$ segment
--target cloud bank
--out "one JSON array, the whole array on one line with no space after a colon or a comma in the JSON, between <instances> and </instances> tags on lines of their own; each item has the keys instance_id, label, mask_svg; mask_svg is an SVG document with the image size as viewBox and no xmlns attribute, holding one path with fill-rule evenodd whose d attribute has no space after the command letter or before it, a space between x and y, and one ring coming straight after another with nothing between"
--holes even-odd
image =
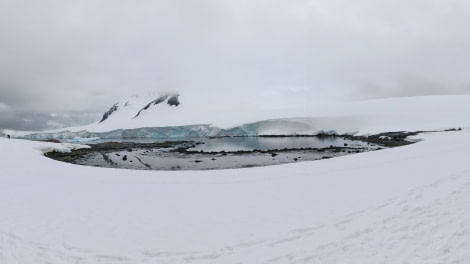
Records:
<instances>
[{"instance_id":1,"label":"cloud bank","mask_svg":"<svg viewBox=\"0 0 470 264\"><path fill-rule=\"evenodd\" d=\"M470 60L470 36L466 33L470 23L470 2L458 0L440 1L411 0L406 2L396 0L378 1L314 0L274 1L259 0L221 1L210 0L194 1L73 1L19 1L5 0L0 3L0 128L37 130L66 125L76 125L96 121L115 101L133 94L164 91L181 93L181 100L199 101L203 98L212 102L209 107L223 111L234 111L241 106L254 109L289 109L311 104L324 104L329 101L405 96L470 93L470 76L467 72Z\"/></svg>"}]
</instances>

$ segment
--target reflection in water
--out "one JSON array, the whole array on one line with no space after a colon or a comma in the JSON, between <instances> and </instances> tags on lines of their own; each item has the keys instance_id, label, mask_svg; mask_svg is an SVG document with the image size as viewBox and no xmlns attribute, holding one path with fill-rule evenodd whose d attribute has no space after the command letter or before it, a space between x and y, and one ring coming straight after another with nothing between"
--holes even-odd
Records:
<instances>
[{"instance_id":1,"label":"reflection in water","mask_svg":"<svg viewBox=\"0 0 470 264\"><path fill-rule=\"evenodd\" d=\"M100 153L105 163L111 166L112 167L117 167L118 165L118 164L109 158L106 154L102 153Z\"/></svg>"},{"instance_id":2,"label":"reflection in water","mask_svg":"<svg viewBox=\"0 0 470 264\"><path fill-rule=\"evenodd\" d=\"M364 145L363 142L354 141L340 137L326 136L320 137L236 137L214 138L208 138L203 140L204 144L197 145L196 147L189 149L192 150L198 151L202 150L206 152L217 151L251 151L256 149L259 150L269 150L291 148L324 148L332 146L342 147L355 144L356 145Z\"/></svg>"},{"instance_id":3,"label":"reflection in water","mask_svg":"<svg viewBox=\"0 0 470 264\"><path fill-rule=\"evenodd\" d=\"M238 138L223 138L203 139L204 144L194 145L186 152L175 151L181 145L176 145L172 148L135 148L105 151L104 153L98 152L91 152L82 159L76 161L77 164L106 167L113 167L131 169L156 170L199 170L245 168L291 163L332 158L354 153L375 150L382 147L360 141L355 141L338 137L297 137L273 138L251 137L240 137Z\"/></svg>"},{"instance_id":4,"label":"reflection in water","mask_svg":"<svg viewBox=\"0 0 470 264\"><path fill-rule=\"evenodd\" d=\"M344 144L362 144L365 142L354 141L336 136L314 136L302 137L230 137L208 138L174 138L154 139L148 138L106 139L102 139L101 142L124 142L145 143L149 143L171 141L186 141L203 142L204 144L197 145L195 148L191 148L190 150L202 151L236 151L240 150L247 151L251 151L256 149L261 150L265 150L291 148L323 148L331 146L344 146Z\"/></svg>"},{"instance_id":5,"label":"reflection in water","mask_svg":"<svg viewBox=\"0 0 470 264\"><path fill-rule=\"evenodd\" d=\"M144 164L140 158L136 156L135 158L143 165L148 168L151 169L153 168L149 165L150 164L145 163Z\"/></svg>"}]
</instances>

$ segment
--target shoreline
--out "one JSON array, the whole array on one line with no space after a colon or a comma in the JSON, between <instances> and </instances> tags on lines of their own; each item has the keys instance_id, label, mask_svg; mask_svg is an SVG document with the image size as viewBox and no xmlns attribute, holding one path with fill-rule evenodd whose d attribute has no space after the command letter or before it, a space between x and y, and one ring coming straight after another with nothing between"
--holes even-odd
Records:
<instances>
[{"instance_id":1,"label":"shoreline","mask_svg":"<svg viewBox=\"0 0 470 264\"><path fill-rule=\"evenodd\" d=\"M59 161L80 165L129 169L158 170L210 170L244 168L268 166L306 161L310 161L333 158L350 154L372 151L412 144L414 142L407 140L407 137L416 135L422 132L388 132L369 136L333 135L318 135L309 137L347 140L363 144L352 146L348 144L324 147L320 148L312 147L291 148L291 147L282 148L227 151L227 150L216 151L190 150L205 142L189 140L156 142L152 143L120 142L107 142L91 144L87 144L90 148L79 149L66 153L55 151L44 153L46 157ZM284 137L268 136L272 138L286 138Z\"/></svg>"}]
</instances>

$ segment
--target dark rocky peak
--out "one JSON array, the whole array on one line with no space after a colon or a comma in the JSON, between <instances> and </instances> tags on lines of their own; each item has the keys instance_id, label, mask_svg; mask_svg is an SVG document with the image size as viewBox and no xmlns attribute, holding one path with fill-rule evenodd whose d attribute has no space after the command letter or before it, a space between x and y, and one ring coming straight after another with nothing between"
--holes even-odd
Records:
<instances>
[{"instance_id":1,"label":"dark rocky peak","mask_svg":"<svg viewBox=\"0 0 470 264\"><path fill-rule=\"evenodd\" d=\"M119 103L117 103L113 105L108 111L104 113L102 119L98 122L100 123L104 121L113 113L119 109L118 104Z\"/></svg>"},{"instance_id":2,"label":"dark rocky peak","mask_svg":"<svg viewBox=\"0 0 470 264\"><path fill-rule=\"evenodd\" d=\"M167 102L170 106L176 106L176 107L180 104L179 99L178 100L179 95L172 95L170 96L169 97L169 98Z\"/></svg>"},{"instance_id":3,"label":"dark rocky peak","mask_svg":"<svg viewBox=\"0 0 470 264\"><path fill-rule=\"evenodd\" d=\"M133 118L135 118L139 116L141 112L146 110L150 108L152 105L156 105L162 103L166 101L168 105L177 107L180 103L178 98L179 96L179 94L166 94L168 95L164 95L154 100L149 103L136 114Z\"/></svg>"}]
</instances>

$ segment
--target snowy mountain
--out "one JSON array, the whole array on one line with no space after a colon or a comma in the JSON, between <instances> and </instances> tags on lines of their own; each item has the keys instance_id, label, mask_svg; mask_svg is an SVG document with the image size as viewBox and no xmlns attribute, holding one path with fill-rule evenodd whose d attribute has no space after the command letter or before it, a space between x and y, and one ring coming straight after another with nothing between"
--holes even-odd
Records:
<instances>
[{"instance_id":1,"label":"snowy mountain","mask_svg":"<svg viewBox=\"0 0 470 264\"><path fill-rule=\"evenodd\" d=\"M102 119L97 123L102 123L106 121L109 123L115 120L123 121L126 119L131 119L142 118L141 113L145 111L151 111L160 106L162 107L171 106L177 107L180 105L179 94L164 94L155 99L150 101L147 97L141 97L135 96L125 100L116 103L107 111L103 115Z\"/></svg>"},{"instance_id":2,"label":"snowy mountain","mask_svg":"<svg viewBox=\"0 0 470 264\"><path fill-rule=\"evenodd\" d=\"M75 137L128 138L202 137L209 136L248 136L271 135L313 135L321 133L334 134L367 134L394 131L405 131L440 130L461 127L470 126L470 121L468 117L467 104L470 100L470 95L436 96L397 98L354 102L332 105L327 108L317 108L313 106L305 106L307 110L288 113L292 117L285 117L287 113L281 114L274 120L271 113L260 111L247 113L237 109L231 112L219 111L206 111L207 102L193 102L188 98L181 102L178 94L165 94L154 98L148 97L132 97L121 101L113 105L103 116L101 120L87 126L66 128L59 130L28 134L24 138L37 139L51 138L66 139L71 139ZM237 114L241 115L235 119L231 117ZM256 122L248 122L255 118Z\"/></svg>"}]
</instances>

